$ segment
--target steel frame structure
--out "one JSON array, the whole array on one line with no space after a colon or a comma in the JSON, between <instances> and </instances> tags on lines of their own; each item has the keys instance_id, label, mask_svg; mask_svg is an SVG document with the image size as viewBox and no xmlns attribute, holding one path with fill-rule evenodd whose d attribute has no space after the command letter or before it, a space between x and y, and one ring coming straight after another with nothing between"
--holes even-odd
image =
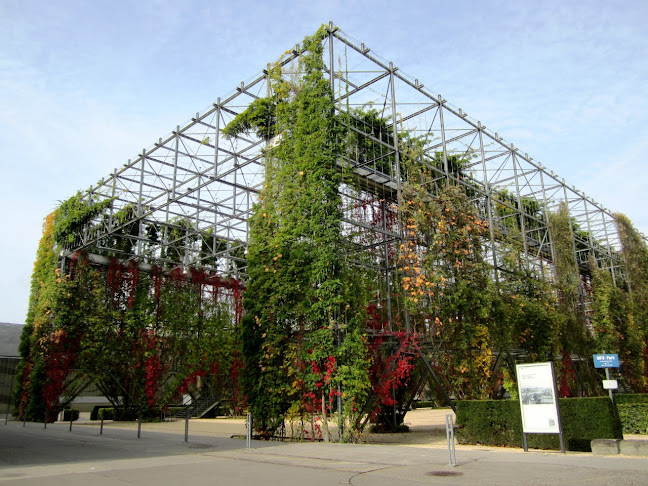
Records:
<instances>
[{"instance_id":1,"label":"steel frame structure","mask_svg":"<svg viewBox=\"0 0 648 486\"><path fill-rule=\"evenodd\" d=\"M547 225L549 214L563 201L568 205L575 231L574 252L581 270L586 273L590 254L617 279L623 273L619 238L612 213L475 119L423 85L330 23L324 45L328 79L334 96L337 115L348 132L369 140L380 149L372 160L363 160L350 148L340 155L338 165L353 174L353 181L340 187L343 203L343 234L356 250L375 252L377 269L384 277L380 298L389 304L395 291L392 281L395 270L394 250L402 237L394 213L403 178L400 163L403 134L424 140L425 161L437 180L450 180L468 187L476 206L489 224L489 235L485 243L489 260L497 273L501 259L500 239L509 232L508 218L516 218L522 252L529 265L550 279L553 258L552 239ZM86 201L113 200L109 211L91 221L63 253L63 259L80 250L169 267L193 267L207 269L245 281L244 251L249 233L249 217L264 182L264 161L268 142L249 133L228 140L221 130L254 100L270 94L268 68L247 80L149 147L84 193ZM304 49L298 44L279 59L283 77L298 77L298 59ZM358 109L370 107L379 114L391 133L376 135L376 128L357 117ZM453 155L470 161L460 173L451 164ZM114 241L128 239L128 254L115 249ZM157 230L154 238L146 229L153 225ZM169 257L168 247L182 250ZM536 201L532 211L526 201ZM435 156L442 164L432 163Z\"/></svg>"}]
</instances>

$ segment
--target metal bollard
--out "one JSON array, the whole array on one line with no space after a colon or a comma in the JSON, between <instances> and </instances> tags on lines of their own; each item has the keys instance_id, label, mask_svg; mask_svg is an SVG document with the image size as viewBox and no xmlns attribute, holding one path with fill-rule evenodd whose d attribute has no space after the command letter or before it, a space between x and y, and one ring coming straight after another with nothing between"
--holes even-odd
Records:
<instances>
[{"instance_id":1,"label":"metal bollard","mask_svg":"<svg viewBox=\"0 0 648 486\"><path fill-rule=\"evenodd\" d=\"M252 416L250 412L247 413L246 428L246 448L249 449L251 448L252 430Z\"/></svg>"},{"instance_id":2,"label":"metal bollard","mask_svg":"<svg viewBox=\"0 0 648 486\"><path fill-rule=\"evenodd\" d=\"M102 415L100 429L100 435L103 435L103 430L104 422L103 413Z\"/></svg>"},{"instance_id":3,"label":"metal bollard","mask_svg":"<svg viewBox=\"0 0 648 486\"><path fill-rule=\"evenodd\" d=\"M137 437L140 438L141 438L141 413L138 417L138 432Z\"/></svg>"},{"instance_id":4,"label":"metal bollard","mask_svg":"<svg viewBox=\"0 0 648 486\"><path fill-rule=\"evenodd\" d=\"M457 465L456 462L455 445L454 434L453 415L449 413L446 417L446 430L447 440L449 459L449 465L453 467Z\"/></svg>"},{"instance_id":5,"label":"metal bollard","mask_svg":"<svg viewBox=\"0 0 648 486\"><path fill-rule=\"evenodd\" d=\"M189 426L189 413L186 413L185 420L185 435L184 442L186 443L188 442Z\"/></svg>"},{"instance_id":6,"label":"metal bollard","mask_svg":"<svg viewBox=\"0 0 648 486\"><path fill-rule=\"evenodd\" d=\"M8 399L7 404L5 421L5 425L7 425L10 412L10 405L11 401L12 400ZM13 390L14 382L14 377L12 374L11 381L11 382L9 390Z\"/></svg>"}]
</instances>

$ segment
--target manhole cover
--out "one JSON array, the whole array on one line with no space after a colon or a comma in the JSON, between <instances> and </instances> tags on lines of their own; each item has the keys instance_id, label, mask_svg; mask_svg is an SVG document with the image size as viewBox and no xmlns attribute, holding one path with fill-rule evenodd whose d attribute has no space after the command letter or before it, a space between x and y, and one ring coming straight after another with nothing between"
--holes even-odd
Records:
<instances>
[{"instance_id":1,"label":"manhole cover","mask_svg":"<svg viewBox=\"0 0 648 486\"><path fill-rule=\"evenodd\" d=\"M446 477L451 476L461 476L463 473L456 471L447 471L441 470L443 471L432 471L425 474L428 476Z\"/></svg>"}]
</instances>

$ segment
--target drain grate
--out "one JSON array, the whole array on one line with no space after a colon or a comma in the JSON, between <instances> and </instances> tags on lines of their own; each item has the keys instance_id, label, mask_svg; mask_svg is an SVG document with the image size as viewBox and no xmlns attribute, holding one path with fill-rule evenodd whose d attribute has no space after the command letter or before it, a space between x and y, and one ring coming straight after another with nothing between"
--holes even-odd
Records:
<instances>
[{"instance_id":1,"label":"drain grate","mask_svg":"<svg viewBox=\"0 0 648 486\"><path fill-rule=\"evenodd\" d=\"M448 471L442 470L440 471L432 471L425 474L428 476L446 477L453 476L460 476L464 473L456 471Z\"/></svg>"}]
</instances>

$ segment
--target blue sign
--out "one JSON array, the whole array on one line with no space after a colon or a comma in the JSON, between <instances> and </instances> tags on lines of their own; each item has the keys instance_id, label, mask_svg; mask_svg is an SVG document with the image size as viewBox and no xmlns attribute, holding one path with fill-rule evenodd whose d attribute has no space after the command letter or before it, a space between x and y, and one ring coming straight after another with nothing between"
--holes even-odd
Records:
<instances>
[{"instance_id":1,"label":"blue sign","mask_svg":"<svg viewBox=\"0 0 648 486\"><path fill-rule=\"evenodd\" d=\"M619 368L619 360L617 354L594 354L593 357L595 368Z\"/></svg>"}]
</instances>

